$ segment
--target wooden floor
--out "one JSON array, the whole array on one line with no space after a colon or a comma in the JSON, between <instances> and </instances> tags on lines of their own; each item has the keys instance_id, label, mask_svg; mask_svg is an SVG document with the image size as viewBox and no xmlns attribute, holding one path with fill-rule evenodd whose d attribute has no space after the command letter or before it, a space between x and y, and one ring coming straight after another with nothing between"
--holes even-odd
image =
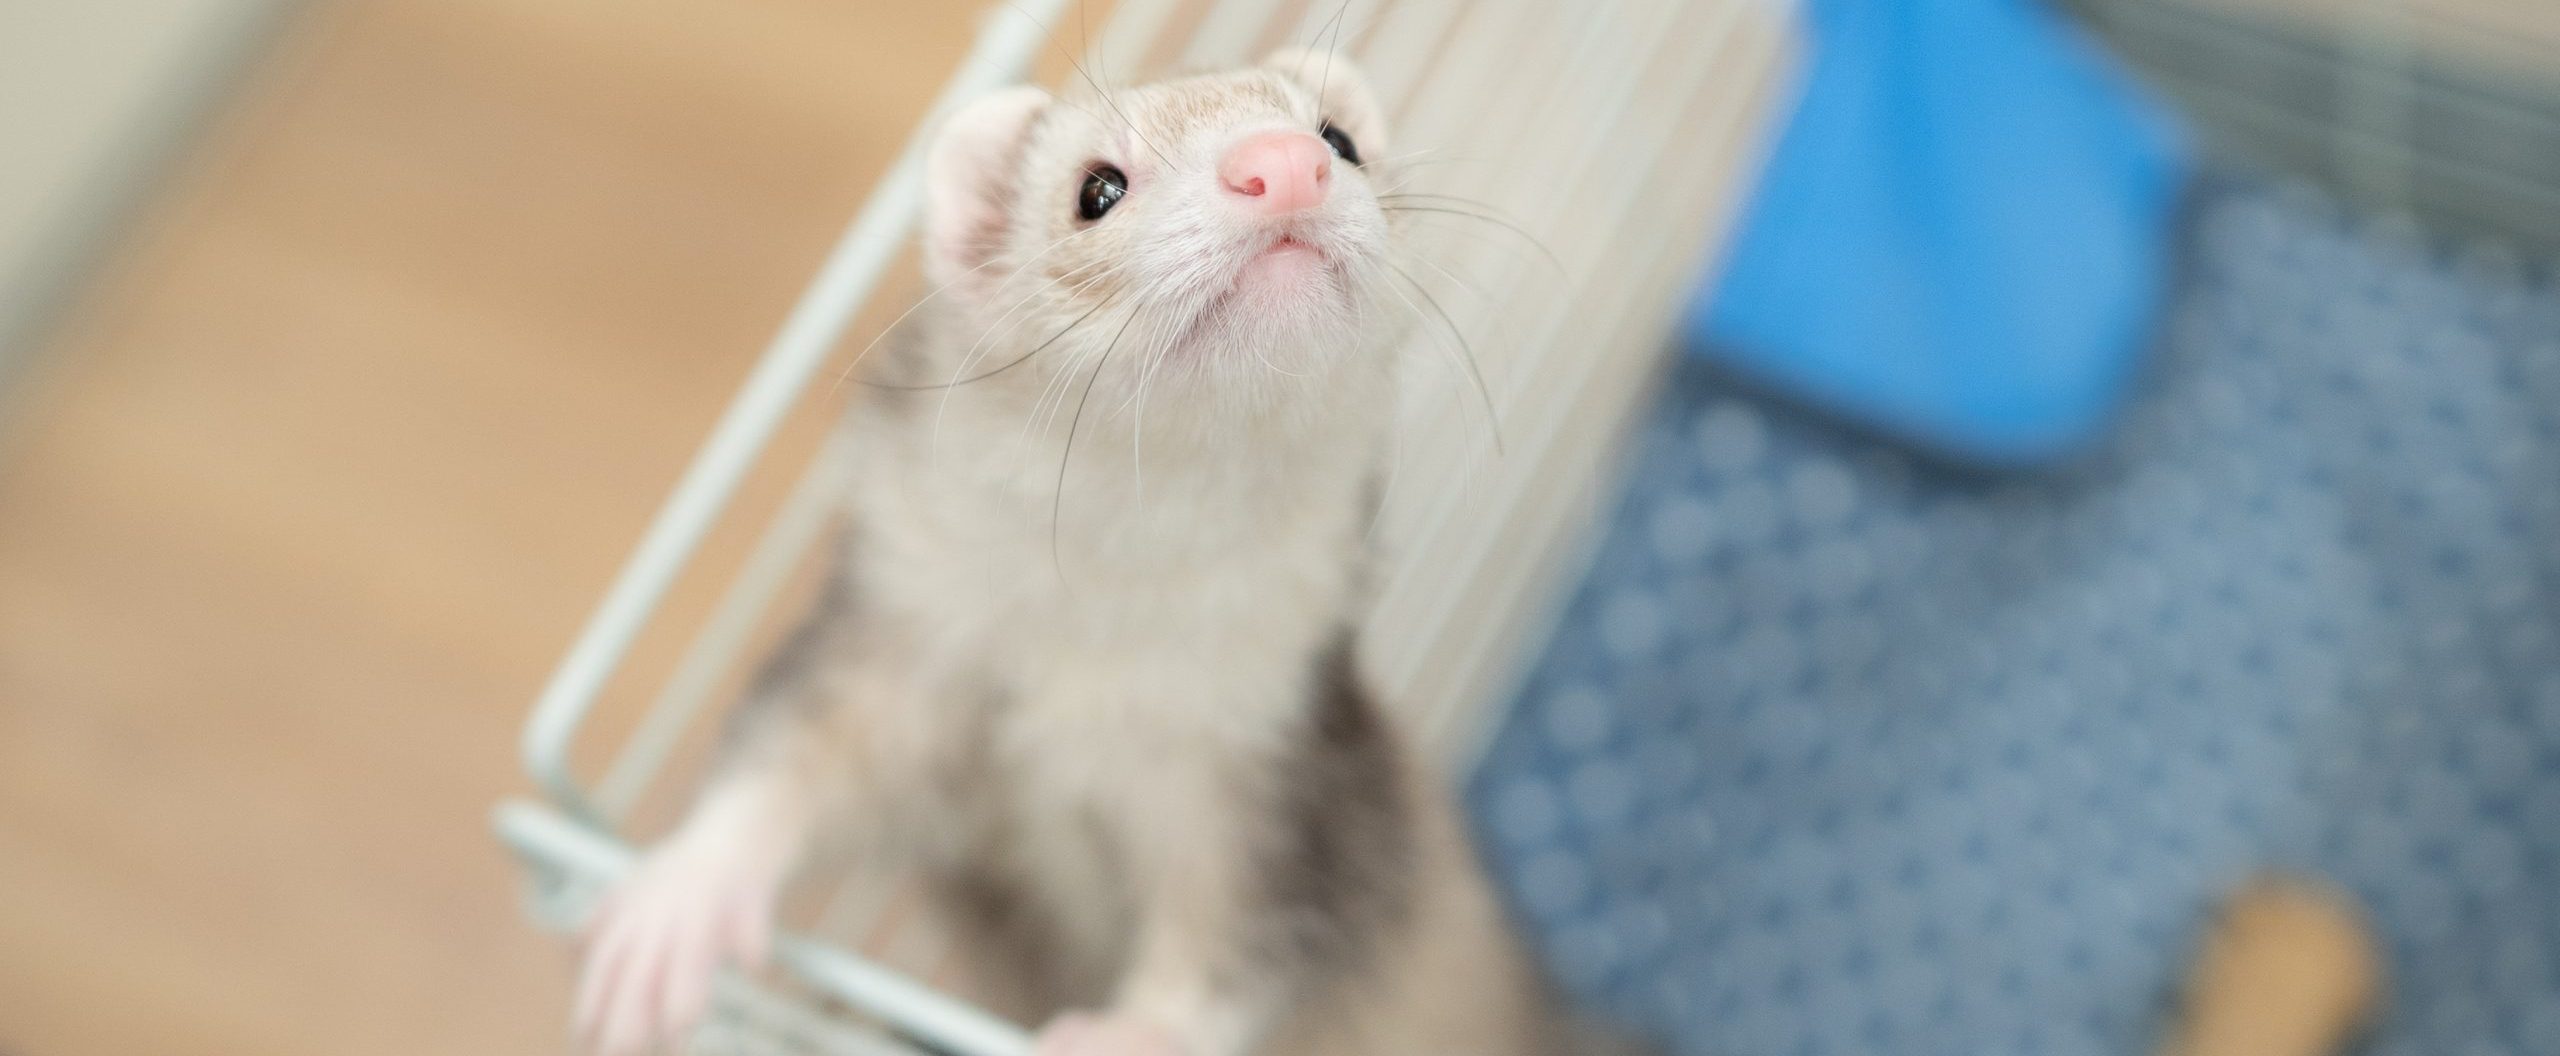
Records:
<instances>
[{"instance_id":1,"label":"wooden floor","mask_svg":"<svg viewBox=\"0 0 2560 1056\"><path fill-rule=\"evenodd\" d=\"M49 348L43 371L0 414L0 1054L542 1053L562 1050L569 956L518 914L512 866L487 833L487 808L523 786L512 745L528 700L792 296L966 43L974 4L825 0L374 0L312 6L247 86Z\"/></svg>"}]
</instances>

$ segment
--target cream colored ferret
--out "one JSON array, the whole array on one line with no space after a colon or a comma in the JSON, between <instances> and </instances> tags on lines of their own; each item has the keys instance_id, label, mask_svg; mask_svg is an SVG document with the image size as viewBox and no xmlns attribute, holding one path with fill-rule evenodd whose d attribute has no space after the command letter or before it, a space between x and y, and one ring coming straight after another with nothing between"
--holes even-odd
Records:
<instances>
[{"instance_id":1,"label":"cream colored ferret","mask_svg":"<svg viewBox=\"0 0 2560 1056\"><path fill-rule=\"evenodd\" d=\"M921 336L865 365L866 389L845 424L855 439L844 542L829 592L756 682L689 817L604 904L591 936L577 1019L599 1049L620 1054L678 1037L701 1016L715 970L764 956L778 889L814 840L848 839L857 854L921 872L999 1010L1038 1025L1041 1056L1240 1056L1247 1053L1490 1056L1591 1050L1608 1042L1571 1028L1505 924L1443 788L1363 686L1354 649L1375 499L1410 302L1394 288L1399 244L1380 108L1348 62L1291 51L1253 68L1062 98L1024 87L981 100L952 117L930 157L923 251L938 293L921 307Z\"/></svg>"}]
</instances>

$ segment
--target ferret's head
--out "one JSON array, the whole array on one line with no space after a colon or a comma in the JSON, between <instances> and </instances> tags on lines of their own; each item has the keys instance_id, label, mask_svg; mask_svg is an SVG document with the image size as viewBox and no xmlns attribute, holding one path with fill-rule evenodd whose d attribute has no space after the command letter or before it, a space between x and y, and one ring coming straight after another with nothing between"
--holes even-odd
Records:
<instances>
[{"instance_id":1,"label":"ferret's head","mask_svg":"<svg viewBox=\"0 0 2560 1056\"><path fill-rule=\"evenodd\" d=\"M1015 88L965 106L945 124L928 164L924 246L928 275L955 310L943 353L964 361L926 365L957 379L1031 354L1045 363L1030 376L1083 365L1112 375L1102 385L1207 383L1242 390L1254 378L1311 376L1378 345L1360 338L1388 272L1392 233L1373 162L1386 154L1381 108L1352 64L1322 52L1286 51L1252 68L1055 97L1038 88Z\"/></svg>"}]
</instances>

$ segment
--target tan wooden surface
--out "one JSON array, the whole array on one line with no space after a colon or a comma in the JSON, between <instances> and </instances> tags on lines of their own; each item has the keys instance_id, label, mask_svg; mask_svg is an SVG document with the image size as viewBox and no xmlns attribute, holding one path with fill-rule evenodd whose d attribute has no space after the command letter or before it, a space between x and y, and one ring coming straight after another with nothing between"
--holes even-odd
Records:
<instances>
[{"instance_id":1,"label":"tan wooden surface","mask_svg":"<svg viewBox=\"0 0 2560 1056\"><path fill-rule=\"evenodd\" d=\"M528 700L804 278L965 44L975 4L856 0L349 0L304 14L58 333L35 380L0 412L0 1051L17 1056L559 1052L570 958L516 912L514 871L485 828L489 805L523 786L513 746Z\"/></svg>"}]
</instances>

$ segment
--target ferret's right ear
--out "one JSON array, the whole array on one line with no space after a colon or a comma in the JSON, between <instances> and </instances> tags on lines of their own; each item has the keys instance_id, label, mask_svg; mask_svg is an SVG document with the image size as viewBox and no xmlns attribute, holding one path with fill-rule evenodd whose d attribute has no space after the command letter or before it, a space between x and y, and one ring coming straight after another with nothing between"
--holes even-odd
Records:
<instances>
[{"instance_id":1,"label":"ferret's right ear","mask_svg":"<svg viewBox=\"0 0 2560 1056\"><path fill-rule=\"evenodd\" d=\"M1004 243L1014 174L1011 170L1032 122L1052 98L1044 89L1022 85L980 98L949 115L927 157L923 246L927 278L938 285L959 282L988 262Z\"/></svg>"}]
</instances>

